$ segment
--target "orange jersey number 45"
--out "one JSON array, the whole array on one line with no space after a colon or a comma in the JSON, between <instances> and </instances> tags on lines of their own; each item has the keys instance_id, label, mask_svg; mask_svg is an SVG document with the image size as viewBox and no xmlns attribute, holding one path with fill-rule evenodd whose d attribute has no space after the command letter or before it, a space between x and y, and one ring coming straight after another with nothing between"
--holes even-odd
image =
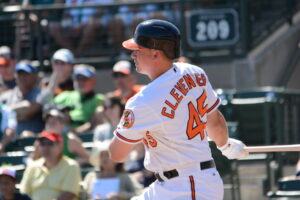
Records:
<instances>
[{"instance_id":1,"label":"orange jersey number 45","mask_svg":"<svg viewBox=\"0 0 300 200\"><path fill-rule=\"evenodd\" d=\"M204 105L205 101L207 97L205 90L197 100L197 104L196 108L192 102L191 102L188 103L189 117L187 124L186 134L187 134L188 139L192 139L199 134L201 138L201 140L203 140L205 136L204 130L206 126L206 122L201 121L201 117L203 117L207 111L207 105Z\"/></svg>"}]
</instances>

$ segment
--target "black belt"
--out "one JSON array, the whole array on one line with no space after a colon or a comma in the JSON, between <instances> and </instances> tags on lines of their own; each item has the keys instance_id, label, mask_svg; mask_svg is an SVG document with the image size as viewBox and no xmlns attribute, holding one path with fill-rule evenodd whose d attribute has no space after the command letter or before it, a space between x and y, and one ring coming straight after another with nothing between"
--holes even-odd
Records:
<instances>
[{"instance_id":1,"label":"black belt","mask_svg":"<svg viewBox=\"0 0 300 200\"><path fill-rule=\"evenodd\" d=\"M214 168L215 167L215 163L214 160L210 160L208 161L200 162L200 169L203 170L211 168ZM175 177L179 176L178 170L174 169L169 171L164 171L163 174L167 179L171 179ZM159 173L156 173L154 174L158 181L163 182L165 181L160 177Z\"/></svg>"}]
</instances>

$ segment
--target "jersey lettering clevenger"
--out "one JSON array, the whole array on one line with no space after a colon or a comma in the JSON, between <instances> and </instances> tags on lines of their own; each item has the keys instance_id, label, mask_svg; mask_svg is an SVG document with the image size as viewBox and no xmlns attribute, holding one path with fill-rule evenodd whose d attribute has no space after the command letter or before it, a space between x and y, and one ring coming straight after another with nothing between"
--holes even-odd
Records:
<instances>
[{"instance_id":1,"label":"jersey lettering clevenger","mask_svg":"<svg viewBox=\"0 0 300 200\"><path fill-rule=\"evenodd\" d=\"M196 163L213 159L211 153L207 139L206 127L207 115L216 109L220 105L220 100L214 91L204 71L200 67L185 63L174 63L171 69L167 71L154 80L127 102L126 107L121 120L114 134L118 139L128 143L134 143L143 142L146 148L146 152L144 164L147 169L154 172L170 170L175 168L184 167Z\"/></svg>"}]
</instances>

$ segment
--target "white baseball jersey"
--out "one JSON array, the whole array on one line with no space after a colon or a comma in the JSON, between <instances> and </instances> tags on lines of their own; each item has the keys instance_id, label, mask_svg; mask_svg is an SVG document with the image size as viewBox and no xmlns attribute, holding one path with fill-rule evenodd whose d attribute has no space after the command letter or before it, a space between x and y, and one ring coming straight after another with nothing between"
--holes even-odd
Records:
<instances>
[{"instance_id":1,"label":"white baseball jersey","mask_svg":"<svg viewBox=\"0 0 300 200\"><path fill-rule=\"evenodd\" d=\"M205 128L208 114L215 110L220 105L220 100L214 91L204 71L200 67L185 63L174 63L172 67L167 71L154 80L128 101L122 118L115 132L115 136L122 141L129 143L137 143L143 141L146 147L146 152L144 164L147 169L154 172L158 172L181 168L192 164L210 160L212 159L211 153L207 139L207 134Z\"/></svg>"}]
</instances>

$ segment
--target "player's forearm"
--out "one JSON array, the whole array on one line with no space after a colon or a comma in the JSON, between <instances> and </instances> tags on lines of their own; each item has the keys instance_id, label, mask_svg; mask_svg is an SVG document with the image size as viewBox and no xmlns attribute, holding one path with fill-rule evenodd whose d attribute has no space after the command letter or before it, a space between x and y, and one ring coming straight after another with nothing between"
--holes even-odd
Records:
<instances>
[{"instance_id":1,"label":"player's forearm","mask_svg":"<svg viewBox=\"0 0 300 200\"><path fill-rule=\"evenodd\" d=\"M215 111L209 115L208 114L207 124L206 129L207 127L208 136L215 142L218 147L225 145L228 139L228 131L226 122L223 116L219 110L217 110Z\"/></svg>"},{"instance_id":2,"label":"player's forearm","mask_svg":"<svg viewBox=\"0 0 300 200\"><path fill-rule=\"evenodd\" d=\"M121 141L114 137L109 147L109 151L110 157L113 161L118 162L122 162L126 161L129 154L131 150L134 145L132 144L128 144Z\"/></svg>"}]
</instances>

